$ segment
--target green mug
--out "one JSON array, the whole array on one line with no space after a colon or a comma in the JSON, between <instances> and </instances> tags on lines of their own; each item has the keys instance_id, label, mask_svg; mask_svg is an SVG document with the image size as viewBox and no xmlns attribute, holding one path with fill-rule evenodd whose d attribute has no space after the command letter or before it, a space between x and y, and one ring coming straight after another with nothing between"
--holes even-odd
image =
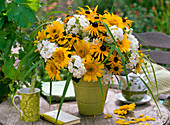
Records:
<instances>
[{"instance_id":1,"label":"green mug","mask_svg":"<svg viewBox=\"0 0 170 125\"><path fill-rule=\"evenodd\" d=\"M40 116L39 109L40 92L40 89L36 88L35 87L34 92L30 93L30 88L21 88L23 89L19 89L18 94L19 95L15 95L13 99L13 103L17 110L19 111L20 115L20 119L25 122L31 122L38 121ZM14 101L17 97L19 98L19 102L20 108L17 107Z\"/></svg>"}]
</instances>

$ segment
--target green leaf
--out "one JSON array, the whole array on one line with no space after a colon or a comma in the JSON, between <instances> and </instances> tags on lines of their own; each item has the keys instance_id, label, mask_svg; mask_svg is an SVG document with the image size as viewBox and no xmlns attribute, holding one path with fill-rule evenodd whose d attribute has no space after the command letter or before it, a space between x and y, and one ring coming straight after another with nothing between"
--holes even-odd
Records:
<instances>
[{"instance_id":1,"label":"green leaf","mask_svg":"<svg viewBox=\"0 0 170 125\"><path fill-rule=\"evenodd\" d=\"M0 49L5 49L6 43L5 36L9 35L8 34L8 33L4 31L0 31L0 35L1 33L0 38L0 42L1 40L0 45Z\"/></svg>"},{"instance_id":2,"label":"green leaf","mask_svg":"<svg viewBox=\"0 0 170 125\"><path fill-rule=\"evenodd\" d=\"M70 73L67 78L67 79L64 89L61 99L58 111L55 123L55 125L57 125L57 122L61 108L65 97L65 95L67 91L68 87L73 75L74 74Z\"/></svg>"},{"instance_id":3,"label":"green leaf","mask_svg":"<svg viewBox=\"0 0 170 125\"><path fill-rule=\"evenodd\" d=\"M104 93L103 95L102 85L100 77L98 77L98 81L100 88L103 99L104 101Z\"/></svg>"},{"instance_id":4,"label":"green leaf","mask_svg":"<svg viewBox=\"0 0 170 125\"><path fill-rule=\"evenodd\" d=\"M17 71L13 65L15 61L14 57L12 57L8 60L5 60L5 62L2 68L2 70L4 73L6 78L15 79L17 79L18 72Z\"/></svg>"},{"instance_id":5,"label":"green leaf","mask_svg":"<svg viewBox=\"0 0 170 125\"><path fill-rule=\"evenodd\" d=\"M29 2L28 5L33 11L37 12L38 8L39 10L40 0L26 0Z\"/></svg>"},{"instance_id":6,"label":"green leaf","mask_svg":"<svg viewBox=\"0 0 170 125\"><path fill-rule=\"evenodd\" d=\"M8 19L10 22L13 18L14 22L15 22L20 26L24 28L26 28L30 27L34 20L36 18L34 13L32 9L30 9L26 4L22 4L26 2L27 1L21 0L17 0L19 1L14 2L16 1L12 1L12 2L8 4L7 9L7 13Z\"/></svg>"},{"instance_id":7,"label":"green leaf","mask_svg":"<svg viewBox=\"0 0 170 125\"><path fill-rule=\"evenodd\" d=\"M29 69L25 74L24 72L24 77L23 75L22 79L20 78L22 82L30 72L36 67L44 61L42 60L40 60L37 62L30 68ZM20 74L20 76L21 76L21 75Z\"/></svg>"},{"instance_id":8,"label":"green leaf","mask_svg":"<svg viewBox=\"0 0 170 125\"><path fill-rule=\"evenodd\" d=\"M21 48L19 51L19 60L20 60L26 55L25 50L24 52Z\"/></svg>"},{"instance_id":9,"label":"green leaf","mask_svg":"<svg viewBox=\"0 0 170 125\"><path fill-rule=\"evenodd\" d=\"M3 25L5 20L4 17L0 17L0 29L1 29Z\"/></svg>"},{"instance_id":10,"label":"green leaf","mask_svg":"<svg viewBox=\"0 0 170 125\"><path fill-rule=\"evenodd\" d=\"M50 97L49 101L50 105L48 106L51 106L51 102L52 92L52 80L50 78Z\"/></svg>"},{"instance_id":11,"label":"green leaf","mask_svg":"<svg viewBox=\"0 0 170 125\"><path fill-rule=\"evenodd\" d=\"M116 0L114 0L112 6L111 11L109 12L113 13L114 9L114 7Z\"/></svg>"},{"instance_id":12,"label":"green leaf","mask_svg":"<svg viewBox=\"0 0 170 125\"><path fill-rule=\"evenodd\" d=\"M108 59L112 53L115 48L115 46L113 45L111 45L111 49L107 57L101 64L105 63Z\"/></svg>"},{"instance_id":13,"label":"green leaf","mask_svg":"<svg viewBox=\"0 0 170 125\"><path fill-rule=\"evenodd\" d=\"M0 0L0 14L4 8L5 10L5 4L6 0Z\"/></svg>"}]
</instances>

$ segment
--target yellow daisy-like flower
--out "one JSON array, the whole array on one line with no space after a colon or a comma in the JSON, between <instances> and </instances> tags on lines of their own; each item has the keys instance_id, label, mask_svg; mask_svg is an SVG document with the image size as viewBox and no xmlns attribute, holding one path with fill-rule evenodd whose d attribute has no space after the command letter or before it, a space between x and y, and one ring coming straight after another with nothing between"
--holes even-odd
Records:
<instances>
[{"instance_id":1,"label":"yellow daisy-like flower","mask_svg":"<svg viewBox=\"0 0 170 125\"><path fill-rule=\"evenodd\" d=\"M68 19L70 19L74 16L67 15L67 16L64 20L63 22L66 23L70 20Z\"/></svg>"},{"instance_id":2,"label":"yellow daisy-like flower","mask_svg":"<svg viewBox=\"0 0 170 125\"><path fill-rule=\"evenodd\" d=\"M108 47L107 47L103 45L101 44L103 43L96 41L98 40L95 40L97 45L96 45L92 43L91 42L91 46L92 50L91 50L93 54L94 52L94 57L97 57L99 61L101 59L102 62L104 60L104 56L106 56L107 57L109 53L109 51Z\"/></svg>"},{"instance_id":3,"label":"yellow daisy-like flower","mask_svg":"<svg viewBox=\"0 0 170 125\"><path fill-rule=\"evenodd\" d=\"M68 40L66 36L62 36L62 37L58 39L58 43L59 45L63 45L67 43Z\"/></svg>"},{"instance_id":4,"label":"yellow daisy-like flower","mask_svg":"<svg viewBox=\"0 0 170 125\"><path fill-rule=\"evenodd\" d=\"M127 34L124 34L124 37L122 41L118 40L117 43L119 47L119 48L123 54L124 51L126 53L128 51L129 51L131 41L127 40Z\"/></svg>"},{"instance_id":5,"label":"yellow daisy-like flower","mask_svg":"<svg viewBox=\"0 0 170 125\"><path fill-rule=\"evenodd\" d=\"M121 58L115 50L113 53L113 55L112 53L108 59L109 63L106 64L108 65L121 64L123 64L121 62Z\"/></svg>"},{"instance_id":6,"label":"yellow daisy-like flower","mask_svg":"<svg viewBox=\"0 0 170 125\"><path fill-rule=\"evenodd\" d=\"M104 33L102 33L100 34L98 39L102 41L106 41L106 39L110 39L110 38L105 31Z\"/></svg>"},{"instance_id":7,"label":"yellow daisy-like flower","mask_svg":"<svg viewBox=\"0 0 170 125\"><path fill-rule=\"evenodd\" d=\"M122 68L124 67L119 63L116 64L112 65L111 64L110 69L111 67L110 72L114 74L112 75L120 75L120 72L124 70Z\"/></svg>"},{"instance_id":8,"label":"yellow daisy-like flower","mask_svg":"<svg viewBox=\"0 0 170 125\"><path fill-rule=\"evenodd\" d=\"M88 8L88 10L84 10L83 8L79 7L78 8L82 11L76 10L76 14L77 13L81 15L85 15L87 19L88 18L91 18L95 16L96 14L97 16L97 12L98 4L95 8L94 11L87 5L88 6L84 6Z\"/></svg>"},{"instance_id":9,"label":"yellow daisy-like flower","mask_svg":"<svg viewBox=\"0 0 170 125\"><path fill-rule=\"evenodd\" d=\"M74 44L74 47L75 51L71 53L74 55L78 55L82 58L84 59L89 58L90 58L92 54L93 54L91 50L90 44L88 41L86 44L84 40L81 40L81 41Z\"/></svg>"},{"instance_id":10,"label":"yellow daisy-like flower","mask_svg":"<svg viewBox=\"0 0 170 125\"><path fill-rule=\"evenodd\" d=\"M70 50L71 48L74 44L74 43L79 42L79 40L80 36L75 34L69 34L66 36L69 41L68 42L68 43L64 46Z\"/></svg>"},{"instance_id":11,"label":"yellow daisy-like flower","mask_svg":"<svg viewBox=\"0 0 170 125\"><path fill-rule=\"evenodd\" d=\"M58 68L52 60L47 60L47 63L45 69L49 75L49 78L53 80L53 81L56 80L61 80L60 74L60 70L59 72L60 68L59 66Z\"/></svg>"},{"instance_id":12,"label":"yellow daisy-like flower","mask_svg":"<svg viewBox=\"0 0 170 125\"><path fill-rule=\"evenodd\" d=\"M131 21L127 19L127 17L123 18L122 19L123 25L129 28L130 30L131 24L133 22L135 21Z\"/></svg>"},{"instance_id":13,"label":"yellow daisy-like flower","mask_svg":"<svg viewBox=\"0 0 170 125\"><path fill-rule=\"evenodd\" d=\"M68 57L68 53L66 49L62 47L58 47L60 48L56 48L56 52L53 53L52 57L54 61L56 66L58 66L62 68L66 68L68 64L68 61L71 59Z\"/></svg>"},{"instance_id":14,"label":"yellow daisy-like flower","mask_svg":"<svg viewBox=\"0 0 170 125\"><path fill-rule=\"evenodd\" d=\"M38 36L36 36L36 42L37 42L45 38L46 38L46 33L44 29L42 29L42 30L38 32Z\"/></svg>"},{"instance_id":15,"label":"yellow daisy-like flower","mask_svg":"<svg viewBox=\"0 0 170 125\"><path fill-rule=\"evenodd\" d=\"M110 26L116 25L118 27L123 29L124 27L122 20L122 18L117 15L115 15L112 13L110 14L109 12L105 11L105 15L104 13L103 18L106 18L102 21L104 22Z\"/></svg>"},{"instance_id":16,"label":"yellow daisy-like flower","mask_svg":"<svg viewBox=\"0 0 170 125\"><path fill-rule=\"evenodd\" d=\"M101 61L100 63L96 58L94 61L94 58L87 58L85 62L84 62L86 70L87 70L86 74L84 76L84 81L89 81L87 82L93 81L97 81L98 80L97 77L102 77L102 76L104 72L102 69L104 68L104 64L101 64L100 66Z\"/></svg>"},{"instance_id":17,"label":"yellow daisy-like flower","mask_svg":"<svg viewBox=\"0 0 170 125\"><path fill-rule=\"evenodd\" d=\"M138 57L139 61L136 66L135 69L135 73L138 73L136 72L140 73L141 69L142 63L144 63L144 59L142 58L143 56L143 54L141 50L138 50L139 54L140 52L140 57Z\"/></svg>"},{"instance_id":18,"label":"yellow daisy-like flower","mask_svg":"<svg viewBox=\"0 0 170 125\"><path fill-rule=\"evenodd\" d=\"M34 41L35 45L34 43L35 46L37 42L41 40L46 38L46 33L44 29L42 29L42 30L38 32L38 36L36 36L36 40ZM34 51L37 52L39 50L37 49Z\"/></svg>"},{"instance_id":19,"label":"yellow daisy-like flower","mask_svg":"<svg viewBox=\"0 0 170 125\"><path fill-rule=\"evenodd\" d=\"M100 23L95 22L93 23L90 25L88 25L90 26L85 29L85 32L89 30L89 34L93 37L93 36L98 37L99 37L99 30L101 32L105 32L106 30L104 26L100 25L98 24Z\"/></svg>"},{"instance_id":20,"label":"yellow daisy-like flower","mask_svg":"<svg viewBox=\"0 0 170 125\"><path fill-rule=\"evenodd\" d=\"M52 25L48 25L46 30L47 34L47 38L51 39L49 40L53 42L58 41L59 38L63 36L63 34L62 34L64 31L64 24L62 24L58 21L53 21Z\"/></svg>"}]
</instances>

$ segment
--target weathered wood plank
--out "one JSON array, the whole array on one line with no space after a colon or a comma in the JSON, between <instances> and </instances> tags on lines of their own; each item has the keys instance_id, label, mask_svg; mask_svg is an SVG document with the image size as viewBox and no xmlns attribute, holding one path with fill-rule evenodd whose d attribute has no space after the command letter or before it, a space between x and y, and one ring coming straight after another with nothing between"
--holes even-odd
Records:
<instances>
[{"instance_id":1,"label":"weathered wood plank","mask_svg":"<svg viewBox=\"0 0 170 125\"><path fill-rule=\"evenodd\" d=\"M147 32L145 33L138 33L137 35L145 42L147 46L157 48L161 48L170 49L170 36L167 35L159 32ZM145 46L145 43L144 45L142 41L141 43L141 40L137 37L136 37L140 43L141 44L144 46Z\"/></svg>"},{"instance_id":2,"label":"weathered wood plank","mask_svg":"<svg viewBox=\"0 0 170 125\"><path fill-rule=\"evenodd\" d=\"M165 64L170 65L170 52L166 51L160 51L150 50L150 52L143 51L146 49L142 49L143 53L145 54L149 54L150 58L153 59L156 63L161 64Z\"/></svg>"}]
</instances>

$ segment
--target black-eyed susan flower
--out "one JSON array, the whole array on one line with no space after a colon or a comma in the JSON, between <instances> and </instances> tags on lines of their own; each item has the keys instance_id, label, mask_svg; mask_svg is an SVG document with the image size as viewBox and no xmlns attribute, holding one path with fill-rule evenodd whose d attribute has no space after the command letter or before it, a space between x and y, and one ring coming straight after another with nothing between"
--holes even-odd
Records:
<instances>
[{"instance_id":1,"label":"black-eyed susan flower","mask_svg":"<svg viewBox=\"0 0 170 125\"><path fill-rule=\"evenodd\" d=\"M76 11L77 14L84 15L87 17L85 18L91 18L95 16L96 14L97 16L97 11L98 5L96 6L94 10L92 10L88 5L84 7L89 8L86 10L82 9L84 8L78 7L81 11L77 10Z\"/></svg>"},{"instance_id":2,"label":"black-eyed susan flower","mask_svg":"<svg viewBox=\"0 0 170 125\"><path fill-rule=\"evenodd\" d=\"M91 50L93 54L94 52L94 57L95 57L99 58L97 59L103 61L104 60L104 56L107 57L109 53L109 51L110 51L108 47L104 45L102 45L102 42L97 42L99 41L95 40L97 45L96 45L92 43L91 46L92 50Z\"/></svg>"},{"instance_id":3,"label":"black-eyed susan flower","mask_svg":"<svg viewBox=\"0 0 170 125\"><path fill-rule=\"evenodd\" d=\"M80 36L79 35L73 34L69 34L66 36L68 40L68 43L64 46L67 47L70 51L71 47L75 44L73 43L79 42L80 38L79 40Z\"/></svg>"},{"instance_id":4,"label":"black-eyed susan flower","mask_svg":"<svg viewBox=\"0 0 170 125\"><path fill-rule=\"evenodd\" d=\"M48 25L46 29L47 38L51 41L54 42L58 40L59 38L63 36L63 34L62 34L64 31L64 24L61 24L60 21L53 21L52 25Z\"/></svg>"},{"instance_id":5,"label":"black-eyed susan flower","mask_svg":"<svg viewBox=\"0 0 170 125\"><path fill-rule=\"evenodd\" d=\"M129 28L131 27L131 23L135 21L128 20L128 18L126 17L124 18L122 18L123 25Z\"/></svg>"},{"instance_id":6,"label":"black-eyed susan flower","mask_svg":"<svg viewBox=\"0 0 170 125\"><path fill-rule=\"evenodd\" d=\"M85 80L83 81L89 81L87 82L96 81L98 80L97 77L102 77L104 71L102 69L104 68L104 64L102 64L101 63L101 62L98 61L98 59L93 60L95 59L93 58L87 58L85 62L84 61L85 67L87 71L85 74L83 79ZM101 65L99 65L100 63Z\"/></svg>"},{"instance_id":7,"label":"black-eyed susan flower","mask_svg":"<svg viewBox=\"0 0 170 125\"><path fill-rule=\"evenodd\" d=\"M81 40L81 41L74 44L74 47L75 51L71 53L74 55L78 55L83 59L90 58L93 53L91 50L90 43L89 42L87 43L86 44L84 40Z\"/></svg>"},{"instance_id":8,"label":"black-eyed susan flower","mask_svg":"<svg viewBox=\"0 0 170 125\"><path fill-rule=\"evenodd\" d=\"M114 75L120 75L120 72L124 70L122 69L123 67L121 64L117 63L118 64L111 65L110 68L110 72Z\"/></svg>"},{"instance_id":9,"label":"black-eyed susan flower","mask_svg":"<svg viewBox=\"0 0 170 125\"><path fill-rule=\"evenodd\" d=\"M124 34L123 40L122 41L120 40L117 41L117 43L119 47L119 48L123 54L124 51L126 53L128 50L129 52L130 46L131 41L127 40L127 34Z\"/></svg>"},{"instance_id":10,"label":"black-eyed susan flower","mask_svg":"<svg viewBox=\"0 0 170 125\"><path fill-rule=\"evenodd\" d=\"M54 61L55 65L62 68L66 68L68 64L68 62L70 59L68 56L69 52L64 48L62 47L58 47L60 48L56 48L56 52L53 53L52 58Z\"/></svg>"},{"instance_id":11,"label":"black-eyed susan flower","mask_svg":"<svg viewBox=\"0 0 170 125\"><path fill-rule=\"evenodd\" d=\"M102 32L104 33L100 33L99 37L97 38L102 41L106 41L107 38L109 40L110 38L107 34L107 32Z\"/></svg>"},{"instance_id":12,"label":"black-eyed susan flower","mask_svg":"<svg viewBox=\"0 0 170 125\"><path fill-rule=\"evenodd\" d=\"M56 80L61 80L60 73L59 69L60 71L60 67L56 66L54 62L54 61L48 59L47 62L45 69L47 72L49 76L49 78L53 80L53 81Z\"/></svg>"},{"instance_id":13,"label":"black-eyed susan flower","mask_svg":"<svg viewBox=\"0 0 170 125\"><path fill-rule=\"evenodd\" d=\"M108 59L108 61L107 65L121 64L121 59L117 52L115 50L110 56Z\"/></svg>"},{"instance_id":14,"label":"black-eyed susan flower","mask_svg":"<svg viewBox=\"0 0 170 125\"><path fill-rule=\"evenodd\" d=\"M105 32L106 31L105 27L96 22L92 23L90 26L89 24L89 28L88 26L85 30L86 33L88 31L91 36L94 37L99 37L99 32Z\"/></svg>"}]
</instances>

